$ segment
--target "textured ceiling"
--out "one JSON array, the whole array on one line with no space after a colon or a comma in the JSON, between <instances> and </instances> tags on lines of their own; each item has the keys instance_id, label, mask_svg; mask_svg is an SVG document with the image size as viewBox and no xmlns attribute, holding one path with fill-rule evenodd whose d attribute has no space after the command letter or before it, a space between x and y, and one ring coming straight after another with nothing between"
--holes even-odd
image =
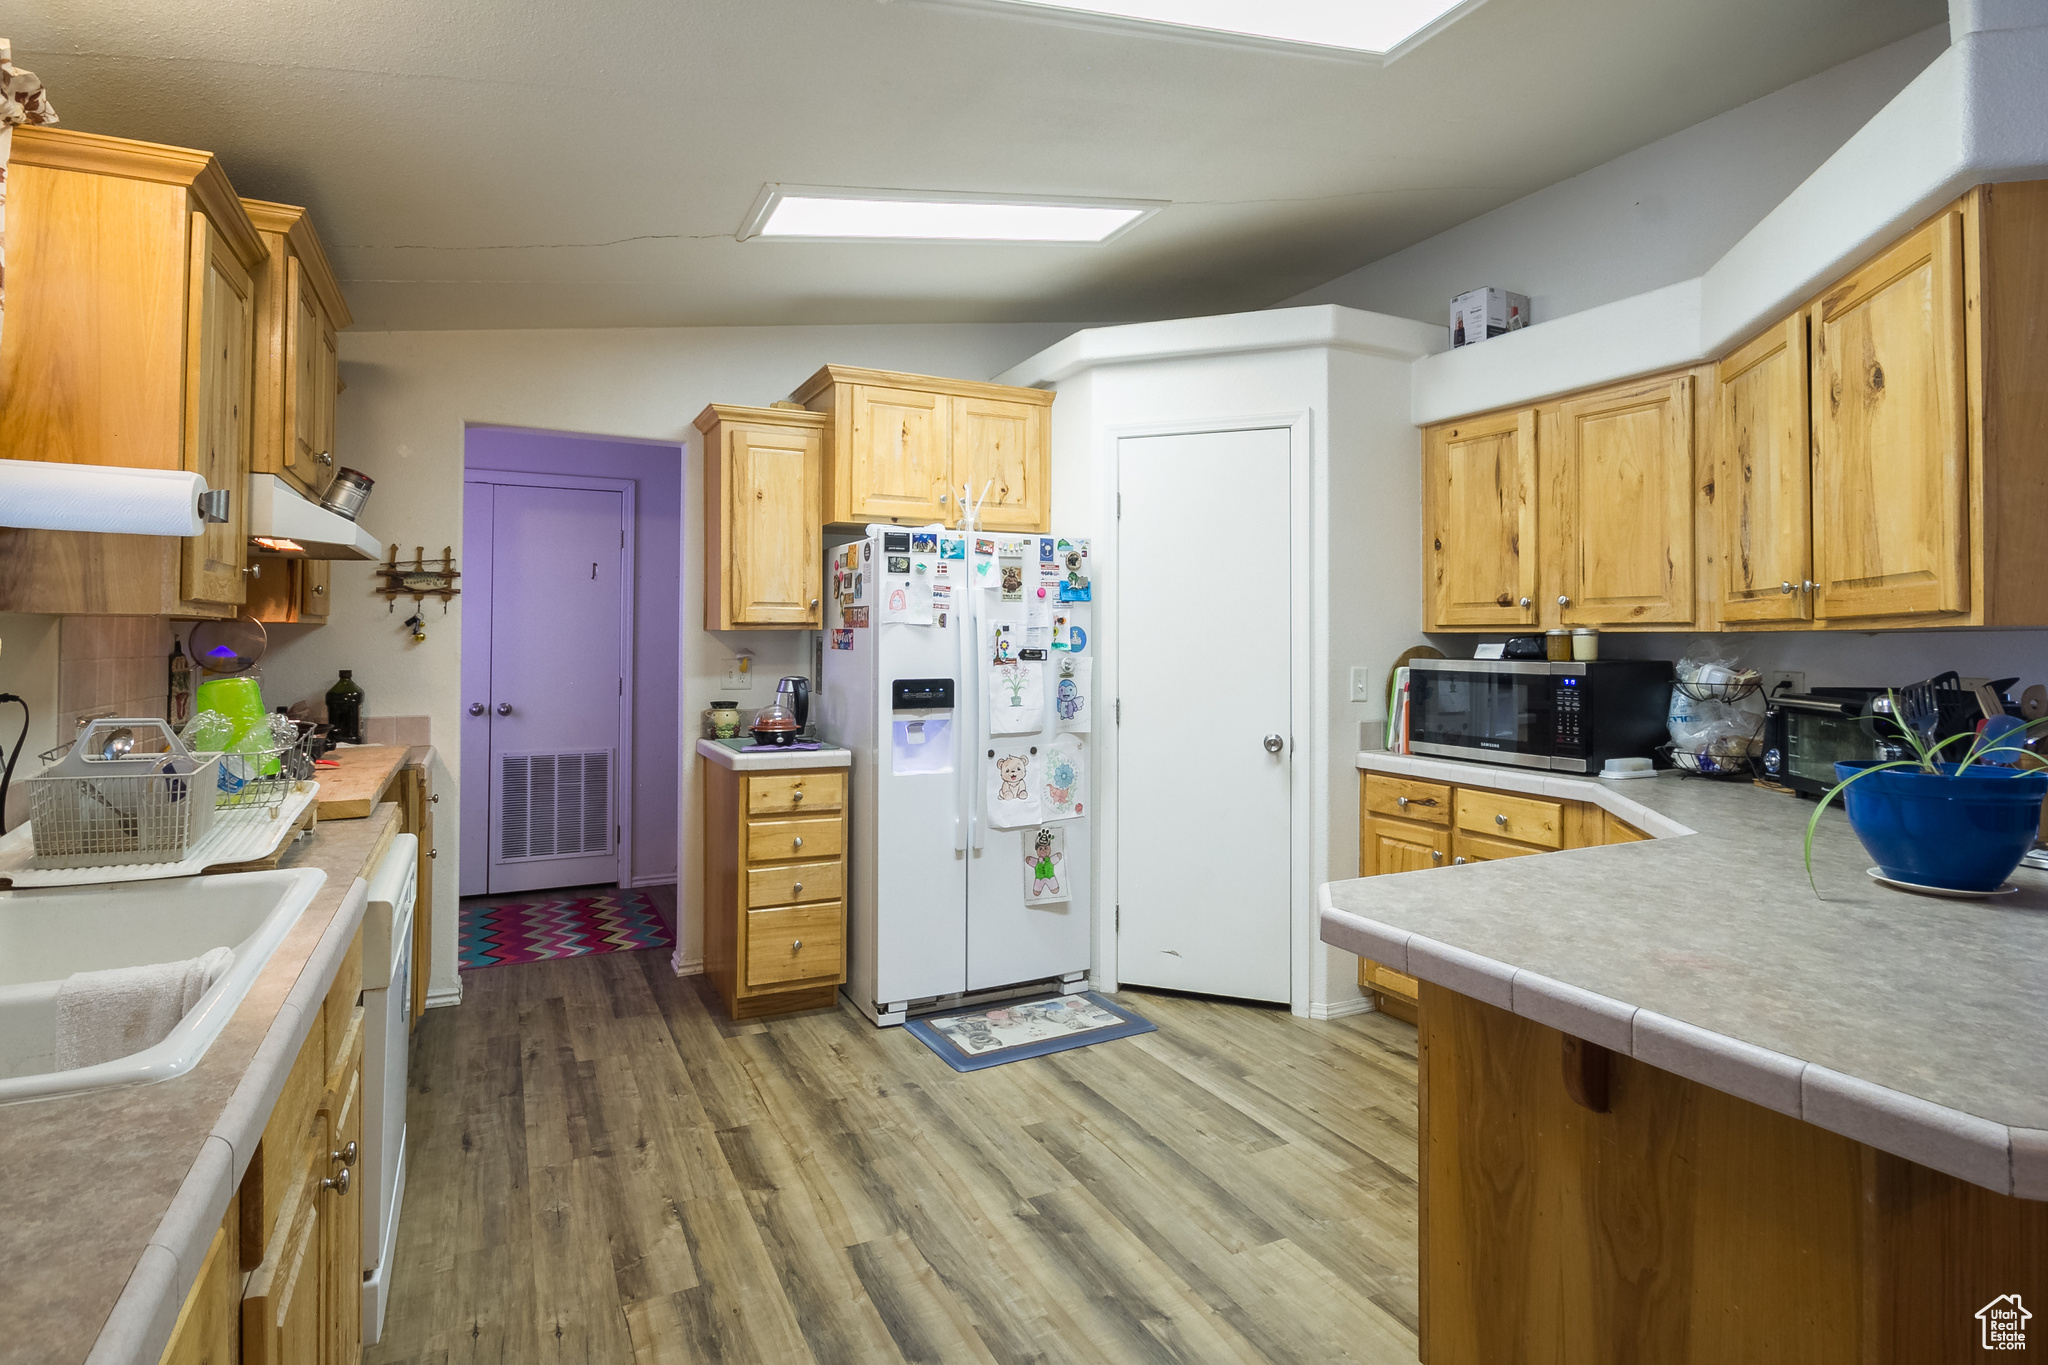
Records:
<instances>
[{"instance_id":1,"label":"textured ceiling","mask_svg":"<svg viewBox=\"0 0 2048 1365\"><path fill-rule=\"evenodd\" d=\"M1110 321L1266 306L1531 191L1945 19L1929 0L1490 0L1395 62L1194 38L975 0L453 0L26 0L5 21L18 61L44 77L67 127L213 149L243 194L310 206L361 328L466 328L946 321ZM797 244L733 238L766 182L1168 200L1172 207L1105 247Z\"/></svg>"}]
</instances>

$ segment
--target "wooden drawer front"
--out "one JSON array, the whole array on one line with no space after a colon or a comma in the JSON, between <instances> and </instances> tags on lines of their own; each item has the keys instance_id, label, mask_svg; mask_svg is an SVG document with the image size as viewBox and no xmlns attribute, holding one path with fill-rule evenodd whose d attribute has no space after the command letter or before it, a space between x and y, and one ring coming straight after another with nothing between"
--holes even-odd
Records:
<instances>
[{"instance_id":1,"label":"wooden drawer front","mask_svg":"<svg viewBox=\"0 0 2048 1365\"><path fill-rule=\"evenodd\" d=\"M1612 844L1645 841L1649 840L1651 836L1609 813L1605 813L1605 843Z\"/></svg>"},{"instance_id":2,"label":"wooden drawer front","mask_svg":"<svg viewBox=\"0 0 2048 1365\"><path fill-rule=\"evenodd\" d=\"M757 987L839 977L842 967L844 906L837 902L747 912L747 985Z\"/></svg>"},{"instance_id":3,"label":"wooden drawer front","mask_svg":"<svg viewBox=\"0 0 2048 1365\"><path fill-rule=\"evenodd\" d=\"M316 1018L265 1127L257 1155L261 1165L260 1179L243 1211L243 1251L260 1256L271 1239L275 1219L290 1199L293 1177L303 1165L308 1133L315 1121L327 1074L328 1041L323 1021Z\"/></svg>"},{"instance_id":4,"label":"wooden drawer front","mask_svg":"<svg viewBox=\"0 0 2048 1365\"><path fill-rule=\"evenodd\" d=\"M843 850L842 819L835 815L813 819L793 819L750 822L747 833L747 855L750 862L758 863L782 861L798 858L820 858L837 857Z\"/></svg>"},{"instance_id":5,"label":"wooden drawer front","mask_svg":"<svg viewBox=\"0 0 2048 1365\"><path fill-rule=\"evenodd\" d=\"M1554 849L1562 846L1563 815L1561 803L1514 796L1485 790L1459 789L1455 796L1456 825L1459 830Z\"/></svg>"},{"instance_id":6,"label":"wooden drawer front","mask_svg":"<svg viewBox=\"0 0 2048 1365\"><path fill-rule=\"evenodd\" d=\"M1370 774L1365 778L1366 809L1373 814L1447 825L1451 819L1452 789L1446 785L1420 782L1381 774Z\"/></svg>"},{"instance_id":7,"label":"wooden drawer front","mask_svg":"<svg viewBox=\"0 0 2048 1365\"><path fill-rule=\"evenodd\" d=\"M752 907L775 906L839 899L844 893L843 862L833 860L748 869L748 905Z\"/></svg>"},{"instance_id":8,"label":"wooden drawer front","mask_svg":"<svg viewBox=\"0 0 2048 1365\"><path fill-rule=\"evenodd\" d=\"M352 1012L356 1010L362 990L363 972L363 952L362 935L359 928L338 970L323 1005L327 1052L321 1074L324 1081L328 1072L340 1063Z\"/></svg>"},{"instance_id":9,"label":"wooden drawer front","mask_svg":"<svg viewBox=\"0 0 2048 1365\"><path fill-rule=\"evenodd\" d=\"M1544 848L1460 831L1454 846L1454 864L1473 863L1536 855L1549 851Z\"/></svg>"},{"instance_id":10,"label":"wooden drawer front","mask_svg":"<svg viewBox=\"0 0 2048 1365\"><path fill-rule=\"evenodd\" d=\"M845 773L835 771L802 773L752 775L747 779L749 815L812 810L838 810L844 802Z\"/></svg>"},{"instance_id":11,"label":"wooden drawer front","mask_svg":"<svg viewBox=\"0 0 2048 1365\"><path fill-rule=\"evenodd\" d=\"M1363 983L1369 988L1413 1002L1419 999L1419 985L1416 978L1366 958L1362 963L1361 975Z\"/></svg>"}]
</instances>

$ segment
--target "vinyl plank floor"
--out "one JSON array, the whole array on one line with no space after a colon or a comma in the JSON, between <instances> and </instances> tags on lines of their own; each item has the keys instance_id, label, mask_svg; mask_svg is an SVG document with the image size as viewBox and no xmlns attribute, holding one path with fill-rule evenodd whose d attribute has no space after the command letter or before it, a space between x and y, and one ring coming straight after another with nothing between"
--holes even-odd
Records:
<instances>
[{"instance_id":1,"label":"vinyl plank floor","mask_svg":"<svg viewBox=\"0 0 2048 1365\"><path fill-rule=\"evenodd\" d=\"M1391 1365L1415 1361L1415 1031L1378 1014L1314 1023L1275 1010L1132 990L1118 998L1159 1024L1160 1032L960 1076L909 1036L835 1009L733 1025L697 979L675 979L663 953L614 954L493 968L466 975L464 1005L427 1014L414 1038L410 1171L384 1338L364 1351L366 1365L748 1362L752 1365L1209 1365L1344 1361Z\"/></svg>"}]
</instances>

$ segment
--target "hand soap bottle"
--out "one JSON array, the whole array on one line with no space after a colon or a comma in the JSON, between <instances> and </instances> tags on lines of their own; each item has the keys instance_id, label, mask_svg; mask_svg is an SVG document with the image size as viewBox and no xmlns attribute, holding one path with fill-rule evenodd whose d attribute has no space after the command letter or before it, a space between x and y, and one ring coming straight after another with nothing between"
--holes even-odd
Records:
<instances>
[{"instance_id":1,"label":"hand soap bottle","mask_svg":"<svg viewBox=\"0 0 2048 1365\"><path fill-rule=\"evenodd\" d=\"M362 688L352 680L352 670L343 669L336 684L328 691L325 698L331 739L337 743L362 744L362 707L365 694Z\"/></svg>"}]
</instances>

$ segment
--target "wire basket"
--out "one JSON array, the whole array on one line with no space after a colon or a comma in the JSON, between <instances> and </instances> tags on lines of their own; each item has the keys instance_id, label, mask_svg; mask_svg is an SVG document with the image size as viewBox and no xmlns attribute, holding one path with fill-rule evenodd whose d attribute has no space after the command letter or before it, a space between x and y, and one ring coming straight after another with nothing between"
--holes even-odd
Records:
<instances>
[{"instance_id":1,"label":"wire basket","mask_svg":"<svg viewBox=\"0 0 2048 1365\"><path fill-rule=\"evenodd\" d=\"M1688 774L1711 777L1748 778L1758 775L1763 745L1760 737L1731 736L1716 739L1696 748L1689 749L1673 744L1659 746L1676 768Z\"/></svg>"},{"instance_id":2,"label":"wire basket","mask_svg":"<svg viewBox=\"0 0 2048 1365\"><path fill-rule=\"evenodd\" d=\"M107 718L88 724L53 768L28 780L35 868L40 870L116 866L181 861L215 828L219 783L219 758L193 756L163 720L152 718ZM128 730L136 745L119 756L109 756L109 742L119 730Z\"/></svg>"},{"instance_id":3,"label":"wire basket","mask_svg":"<svg viewBox=\"0 0 2048 1365\"><path fill-rule=\"evenodd\" d=\"M1760 689L1761 679L1758 675L1748 674L1729 681L1716 682L1678 681L1673 685L1681 695L1696 701L1736 702L1752 696Z\"/></svg>"}]
</instances>

